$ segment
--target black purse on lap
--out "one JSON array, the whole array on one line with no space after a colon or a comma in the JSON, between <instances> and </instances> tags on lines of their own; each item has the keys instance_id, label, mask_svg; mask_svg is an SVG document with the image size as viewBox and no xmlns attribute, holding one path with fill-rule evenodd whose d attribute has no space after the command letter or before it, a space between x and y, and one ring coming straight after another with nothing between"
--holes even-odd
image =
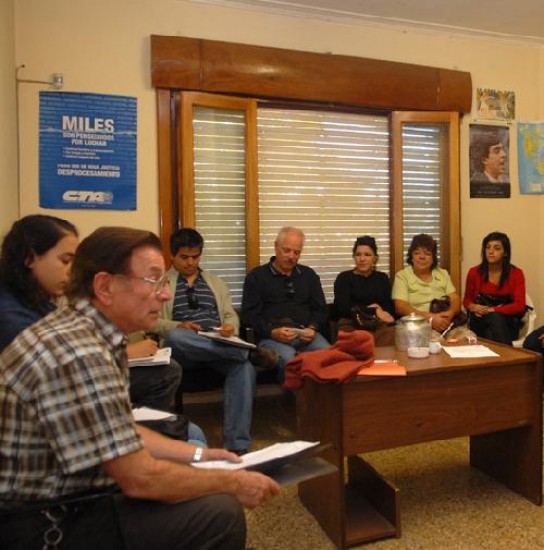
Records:
<instances>
[{"instance_id":1,"label":"black purse on lap","mask_svg":"<svg viewBox=\"0 0 544 550\"><path fill-rule=\"evenodd\" d=\"M479 293L476 297L476 303L480 305L484 305L490 307L495 307L505 305L512 303L512 298L509 296L500 296L492 295L484 293Z\"/></svg>"},{"instance_id":2,"label":"black purse on lap","mask_svg":"<svg viewBox=\"0 0 544 550\"><path fill-rule=\"evenodd\" d=\"M354 306L351 308L353 325L356 330L364 330L372 332L376 331L378 327L379 323L379 319L376 314L376 309L371 307L359 306Z\"/></svg>"}]
</instances>

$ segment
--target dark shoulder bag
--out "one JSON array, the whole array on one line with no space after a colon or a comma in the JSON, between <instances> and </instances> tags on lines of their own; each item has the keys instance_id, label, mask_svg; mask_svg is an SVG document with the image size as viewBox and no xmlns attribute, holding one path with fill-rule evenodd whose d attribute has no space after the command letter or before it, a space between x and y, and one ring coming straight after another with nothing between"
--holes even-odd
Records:
<instances>
[{"instance_id":1,"label":"dark shoulder bag","mask_svg":"<svg viewBox=\"0 0 544 550\"><path fill-rule=\"evenodd\" d=\"M374 332L378 327L379 323L379 319L376 314L376 309L371 307L359 306L356 305L351 308L352 315L352 319L355 330L364 330Z\"/></svg>"},{"instance_id":2,"label":"dark shoulder bag","mask_svg":"<svg viewBox=\"0 0 544 550\"><path fill-rule=\"evenodd\" d=\"M445 295L440 298L432 299L430 306L430 313L438 313L449 310L451 306L451 297ZM454 328L465 325L468 321L468 317L466 313L461 311L453 317L452 322L453 323L452 328Z\"/></svg>"},{"instance_id":3,"label":"dark shoulder bag","mask_svg":"<svg viewBox=\"0 0 544 550\"><path fill-rule=\"evenodd\" d=\"M495 307L505 305L512 303L512 298L509 296L502 296L492 295L480 292L476 297L476 303L480 305L484 305L490 307Z\"/></svg>"}]
</instances>

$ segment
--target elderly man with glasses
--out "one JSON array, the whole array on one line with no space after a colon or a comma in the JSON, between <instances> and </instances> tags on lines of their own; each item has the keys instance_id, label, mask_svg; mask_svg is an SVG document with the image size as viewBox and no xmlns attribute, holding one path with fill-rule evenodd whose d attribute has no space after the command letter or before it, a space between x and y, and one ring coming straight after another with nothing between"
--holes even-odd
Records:
<instances>
[{"instance_id":1,"label":"elderly man with glasses","mask_svg":"<svg viewBox=\"0 0 544 550\"><path fill-rule=\"evenodd\" d=\"M128 391L128 369L126 357L126 334L140 330L147 331L156 327L163 302L170 298L160 240L153 233L129 228L107 227L98 229L82 241L75 254L67 295L69 302L22 331L0 355L0 534L0 548L14 550L66 548L111 550L123 548L185 550L198 548L243 550L246 546L246 523L242 506L252 508L274 496L281 488L271 479L255 472L192 468L191 462L214 460L240 461L237 456L223 449L206 449L181 441L167 438L134 423Z\"/></svg>"},{"instance_id":2,"label":"elderly man with glasses","mask_svg":"<svg viewBox=\"0 0 544 550\"><path fill-rule=\"evenodd\" d=\"M171 299L165 302L158 331L165 339L165 345L171 347L174 358L180 362L185 370L211 368L225 376L224 399L223 446L238 454L245 454L251 446L251 424L256 375L255 366L273 366L277 360L277 355L269 350L259 348L250 352L246 349L218 342L198 335L198 331L218 330L222 336L237 335L239 328L239 319L233 308L228 287L220 278L199 267L204 241L200 233L193 228L182 228L171 234L170 247L173 265L167 273L170 279Z\"/></svg>"},{"instance_id":3,"label":"elderly man with glasses","mask_svg":"<svg viewBox=\"0 0 544 550\"><path fill-rule=\"evenodd\" d=\"M303 248L305 236L300 229L293 227L284 227L279 232L275 241L275 254L268 263L255 268L246 277L244 285L242 305L242 324L254 330L255 335L261 346L271 349L279 354L280 358L278 365L280 381L283 381L284 365L299 352L325 349L331 345L321 334L327 317L327 307L319 276L313 269L298 263Z\"/></svg>"}]
</instances>

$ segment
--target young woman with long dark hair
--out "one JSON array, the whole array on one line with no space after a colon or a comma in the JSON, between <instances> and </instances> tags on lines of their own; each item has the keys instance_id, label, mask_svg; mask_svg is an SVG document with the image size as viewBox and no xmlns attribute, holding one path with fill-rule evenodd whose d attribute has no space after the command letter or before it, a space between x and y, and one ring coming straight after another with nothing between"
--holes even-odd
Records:
<instances>
[{"instance_id":1,"label":"young woman with long dark hair","mask_svg":"<svg viewBox=\"0 0 544 550\"><path fill-rule=\"evenodd\" d=\"M66 220L46 215L29 215L15 222L5 237L1 247L0 264L0 351L4 349L20 332L56 308L56 300L63 295L68 282L71 263L78 244L78 232L74 225Z\"/></svg>"},{"instance_id":2,"label":"young woman with long dark hair","mask_svg":"<svg viewBox=\"0 0 544 550\"><path fill-rule=\"evenodd\" d=\"M525 295L526 297L525 279L523 271L511 263L511 246L509 238L505 233L497 232L491 232L483 239L481 253L482 260L480 264L471 268L467 274L465 294L463 304L470 317L469 326L478 336L499 342L511 345L513 340L518 338L522 317L526 309Z\"/></svg>"}]
</instances>

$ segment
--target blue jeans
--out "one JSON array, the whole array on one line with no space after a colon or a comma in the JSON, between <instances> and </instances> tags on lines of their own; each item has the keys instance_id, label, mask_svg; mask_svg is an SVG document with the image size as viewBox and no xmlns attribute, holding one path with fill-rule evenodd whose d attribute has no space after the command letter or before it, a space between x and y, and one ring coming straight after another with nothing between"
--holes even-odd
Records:
<instances>
[{"instance_id":1,"label":"blue jeans","mask_svg":"<svg viewBox=\"0 0 544 550\"><path fill-rule=\"evenodd\" d=\"M168 332L165 339L165 345L172 348L173 357L182 364L184 370L211 368L225 376L224 393L223 438L223 446L231 450L242 450L251 448L251 429L252 413L256 379L255 369L248 359L248 350L226 344L222 344L198 335L195 331L189 329L175 328Z\"/></svg>"},{"instance_id":2,"label":"blue jeans","mask_svg":"<svg viewBox=\"0 0 544 550\"><path fill-rule=\"evenodd\" d=\"M539 338L544 332L544 326L542 326L530 333L525 339L523 343L523 348L531 350L540 353L544 355L544 349L543 345L539 339Z\"/></svg>"},{"instance_id":3,"label":"blue jeans","mask_svg":"<svg viewBox=\"0 0 544 550\"><path fill-rule=\"evenodd\" d=\"M309 351L316 351L330 347L330 343L318 332L316 332L314 339L308 343L303 342L298 338L290 344L283 343L273 339L264 339L259 342L259 345L265 348L269 348L278 353L280 359L278 362L278 379L279 383L283 383L285 366L287 362L291 359L298 353Z\"/></svg>"},{"instance_id":4,"label":"blue jeans","mask_svg":"<svg viewBox=\"0 0 544 550\"><path fill-rule=\"evenodd\" d=\"M188 435L187 442L191 444L195 445L199 447L207 448L207 440L203 431L199 426L189 421L188 428Z\"/></svg>"}]
</instances>

